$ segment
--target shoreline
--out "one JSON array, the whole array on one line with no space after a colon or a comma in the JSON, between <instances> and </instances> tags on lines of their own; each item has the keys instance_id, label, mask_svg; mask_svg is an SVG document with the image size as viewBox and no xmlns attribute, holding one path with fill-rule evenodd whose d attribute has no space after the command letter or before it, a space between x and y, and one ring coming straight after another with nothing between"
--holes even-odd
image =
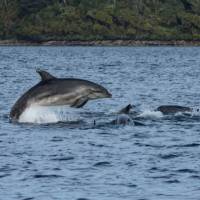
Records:
<instances>
[{"instance_id":1,"label":"shoreline","mask_svg":"<svg viewBox=\"0 0 200 200\"><path fill-rule=\"evenodd\" d=\"M46 41L37 41L31 42L33 41L13 40L0 40L0 46L200 46L200 41L196 41L176 40L167 41L155 40L107 40L99 40L83 41L79 40L71 41L58 41L54 40Z\"/></svg>"}]
</instances>

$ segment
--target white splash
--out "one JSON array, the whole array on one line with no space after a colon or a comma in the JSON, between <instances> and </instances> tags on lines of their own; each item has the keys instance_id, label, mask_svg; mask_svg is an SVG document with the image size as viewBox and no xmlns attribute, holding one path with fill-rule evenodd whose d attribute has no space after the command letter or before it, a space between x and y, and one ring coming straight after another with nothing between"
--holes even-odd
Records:
<instances>
[{"instance_id":1,"label":"white splash","mask_svg":"<svg viewBox=\"0 0 200 200\"><path fill-rule=\"evenodd\" d=\"M164 115L159 111L144 110L140 115L139 113L139 117L145 118L156 119L162 118Z\"/></svg>"},{"instance_id":2,"label":"white splash","mask_svg":"<svg viewBox=\"0 0 200 200\"><path fill-rule=\"evenodd\" d=\"M77 112L77 109L72 108L64 106L54 107L44 107L35 105L31 105L33 106L27 108L21 115L18 121L21 123L40 123L38 124L47 123L68 122L72 122L81 120L80 116Z\"/></svg>"}]
</instances>

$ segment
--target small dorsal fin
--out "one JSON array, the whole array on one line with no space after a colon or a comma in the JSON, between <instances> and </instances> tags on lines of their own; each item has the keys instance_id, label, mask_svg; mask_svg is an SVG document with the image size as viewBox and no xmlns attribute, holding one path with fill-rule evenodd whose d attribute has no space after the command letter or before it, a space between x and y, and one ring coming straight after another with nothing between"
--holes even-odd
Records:
<instances>
[{"instance_id":1,"label":"small dorsal fin","mask_svg":"<svg viewBox=\"0 0 200 200\"><path fill-rule=\"evenodd\" d=\"M120 113L118 114L129 114L130 111L134 106L130 104L129 104L118 112Z\"/></svg>"},{"instance_id":2,"label":"small dorsal fin","mask_svg":"<svg viewBox=\"0 0 200 200\"><path fill-rule=\"evenodd\" d=\"M55 77L46 71L38 69L36 69L36 72L41 76L41 80L44 81L51 80L52 79L56 79L56 77Z\"/></svg>"}]
</instances>

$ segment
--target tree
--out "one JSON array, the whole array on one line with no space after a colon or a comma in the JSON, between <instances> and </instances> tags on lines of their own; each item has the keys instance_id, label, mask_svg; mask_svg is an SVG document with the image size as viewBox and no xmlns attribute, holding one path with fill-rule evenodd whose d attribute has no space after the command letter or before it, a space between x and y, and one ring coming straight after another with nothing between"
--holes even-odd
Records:
<instances>
[{"instance_id":1,"label":"tree","mask_svg":"<svg viewBox=\"0 0 200 200\"><path fill-rule=\"evenodd\" d=\"M6 37L11 34L12 31L13 33L13 29L12 29L15 25L15 20L17 19L18 11L18 4L17 0L10 1L4 0L1 2L0 3L0 23L3 29L2 31L2 35L5 37Z\"/></svg>"},{"instance_id":2,"label":"tree","mask_svg":"<svg viewBox=\"0 0 200 200\"><path fill-rule=\"evenodd\" d=\"M31 13L35 13L42 9L43 8L53 3L53 0L33 0L35 1L27 0L19 0L20 10L20 16L30 15Z\"/></svg>"}]
</instances>

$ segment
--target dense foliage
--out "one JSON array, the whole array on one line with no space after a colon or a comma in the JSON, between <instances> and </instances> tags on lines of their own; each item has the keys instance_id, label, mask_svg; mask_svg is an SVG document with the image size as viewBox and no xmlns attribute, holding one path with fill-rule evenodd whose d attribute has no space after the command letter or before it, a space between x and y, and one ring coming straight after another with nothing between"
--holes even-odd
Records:
<instances>
[{"instance_id":1,"label":"dense foliage","mask_svg":"<svg viewBox=\"0 0 200 200\"><path fill-rule=\"evenodd\" d=\"M122 39L145 40L200 40L200 0L33 0L0 0L0 39L15 39L36 41L55 40L91 40Z\"/></svg>"}]
</instances>

